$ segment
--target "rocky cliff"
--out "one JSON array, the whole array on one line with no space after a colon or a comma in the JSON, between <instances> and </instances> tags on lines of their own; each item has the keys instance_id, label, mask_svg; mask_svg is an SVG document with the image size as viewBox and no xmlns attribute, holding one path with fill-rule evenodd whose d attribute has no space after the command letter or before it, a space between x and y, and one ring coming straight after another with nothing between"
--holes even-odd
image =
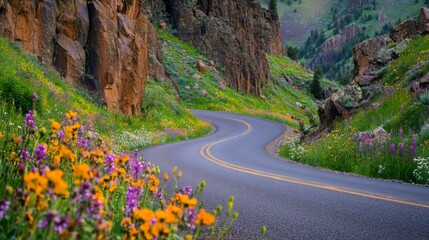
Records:
<instances>
[{"instance_id":1,"label":"rocky cliff","mask_svg":"<svg viewBox=\"0 0 429 240\"><path fill-rule=\"evenodd\" d=\"M234 88L238 91L260 95L262 86L269 80L269 72L266 54L280 54L282 50L280 24L276 13L262 8L258 0L199 0L195 1L181 0L163 0L165 9L171 24L177 31L179 38L194 45L203 52L207 52L219 65L225 68L224 74Z\"/></svg>"},{"instance_id":2,"label":"rocky cliff","mask_svg":"<svg viewBox=\"0 0 429 240\"><path fill-rule=\"evenodd\" d=\"M429 34L429 8L422 8L419 15L418 20L410 19L398 25L391 31L389 35L384 35L371 39L365 41L356 45L353 49L354 69L354 80L352 84L344 87L325 101L323 105L319 107L318 112L321 121L322 127L330 127L336 119L347 118L352 110L360 107L369 101L363 94L362 87L380 88L384 88L376 83L382 76L382 69L398 57L405 48L409 41L409 39L418 34ZM352 101L347 106L340 100L345 96L349 97ZM421 82L412 83L412 85L426 86L427 82L424 78ZM381 90L386 91L386 89Z\"/></svg>"},{"instance_id":3,"label":"rocky cliff","mask_svg":"<svg viewBox=\"0 0 429 240\"><path fill-rule=\"evenodd\" d=\"M350 42L363 32L359 26L355 24L351 24L344 27L339 34L327 39L320 47L320 51L308 64L309 67L312 68L319 66L328 66L333 65L338 57L339 52L341 52L343 46Z\"/></svg>"},{"instance_id":4,"label":"rocky cliff","mask_svg":"<svg viewBox=\"0 0 429 240\"><path fill-rule=\"evenodd\" d=\"M143 2L139 0L95 0L89 2L85 0L2 0L0 4L0 20L1 34L15 41L22 43L23 48L36 54L42 63L55 66L66 80L75 85L82 85L98 93L105 101L109 110L128 115L139 115L146 79L149 73L149 66L152 65L152 74L163 74L162 59L158 46L156 32L151 23L144 13ZM156 56L150 63L149 54Z\"/></svg>"}]
</instances>

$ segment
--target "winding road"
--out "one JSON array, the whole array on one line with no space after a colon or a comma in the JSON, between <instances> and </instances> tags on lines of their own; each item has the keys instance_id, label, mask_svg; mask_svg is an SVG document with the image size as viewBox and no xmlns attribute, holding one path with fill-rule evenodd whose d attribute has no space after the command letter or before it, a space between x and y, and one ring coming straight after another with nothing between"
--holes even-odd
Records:
<instances>
[{"instance_id":1,"label":"winding road","mask_svg":"<svg viewBox=\"0 0 429 240\"><path fill-rule=\"evenodd\" d=\"M423 239L429 239L429 188L417 185L392 182L355 176L309 167L280 160L268 154L264 147L285 131L285 125L259 118L223 112L193 111L199 118L210 121L217 129L213 134L193 140L156 146L142 150L144 159L158 164L163 171L168 171L177 166L184 174L179 184L196 186L202 179L208 183L203 195L206 209L214 209L218 203L226 206L229 196L233 195L235 199L234 209L240 214L231 231L230 239L259 239L261 225L267 225L266 239Z\"/></svg>"}]
</instances>

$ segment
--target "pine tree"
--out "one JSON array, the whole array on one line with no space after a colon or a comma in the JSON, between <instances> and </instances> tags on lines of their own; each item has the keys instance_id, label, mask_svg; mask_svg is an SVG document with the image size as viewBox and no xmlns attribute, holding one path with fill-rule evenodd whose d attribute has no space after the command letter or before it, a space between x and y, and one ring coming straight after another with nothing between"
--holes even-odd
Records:
<instances>
[{"instance_id":1,"label":"pine tree","mask_svg":"<svg viewBox=\"0 0 429 240\"><path fill-rule=\"evenodd\" d=\"M310 91L311 93L315 98L319 100L323 99L323 90L321 86L320 80L322 79L323 75L322 69L318 67L317 67L314 72L313 79L311 85Z\"/></svg>"},{"instance_id":2,"label":"pine tree","mask_svg":"<svg viewBox=\"0 0 429 240\"><path fill-rule=\"evenodd\" d=\"M268 8L272 11L277 12L277 0L269 0L268 4Z\"/></svg>"}]
</instances>

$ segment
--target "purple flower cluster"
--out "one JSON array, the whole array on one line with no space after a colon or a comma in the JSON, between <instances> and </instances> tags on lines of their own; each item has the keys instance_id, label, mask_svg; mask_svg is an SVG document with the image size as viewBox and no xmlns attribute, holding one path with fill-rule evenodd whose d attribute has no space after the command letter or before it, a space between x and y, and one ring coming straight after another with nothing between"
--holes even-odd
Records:
<instances>
[{"instance_id":1,"label":"purple flower cluster","mask_svg":"<svg viewBox=\"0 0 429 240\"><path fill-rule=\"evenodd\" d=\"M193 230L194 228L195 230L195 226L194 222L196 221L197 217L196 218L197 213L197 209L195 208L188 208L186 211L187 222L186 225L189 228Z\"/></svg>"},{"instance_id":2,"label":"purple flower cluster","mask_svg":"<svg viewBox=\"0 0 429 240\"><path fill-rule=\"evenodd\" d=\"M38 227L40 228L44 228L49 225L50 225L50 224L53 220L55 216L55 213L52 211L48 211L45 215L43 219L40 222L39 220Z\"/></svg>"},{"instance_id":3,"label":"purple flower cluster","mask_svg":"<svg viewBox=\"0 0 429 240\"><path fill-rule=\"evenodd\" d=\"M47 149L46 145L42 144L39 144L36 148L34 152L33 157L39 164L44 160L45 160L46 156Z\"/></svg>"},{"instance_id":4,"label":"purple flower cluster","mask_svg":"<svg viewBox=\"0 0 429 240\"><path fill-rule=\"evenodd\" d=\"M370 133L364 132L354 134L354 139L359 145L359 152L365 152L369 150L377 150L378 148L383 149L389 149L391 154L399 154L401 157L407 150L410 157L412 159L417 148L417 141L416 137L412 137L409 147L407 147L409 140L405 139L398 143L390 142L390 143L383 139L378 139L371 137ZM399 136L403 137L404 132L401 128L399 131ZM390 132L390 137L394 138L394 132Z\"/></svg>"},{"instance_id":5,"label":"purple flower cluster","mask_svg":"<svg viewBox=\"0 0 429 240\"><path fill-rule=\"evenodd\" d=\"M190 186L184 186L182 189L183 193L187 195L190 195L192 192L192 187Z\"/></svg>"},{"instance_id":6,"label":"purple flower cluster","mask_svg":"<svg viewBox=\"0 0 429 240\"><path fill-rule=\"evenodd\" d=\"M69 223L70 219L67 212L67 214L63 217L59 215L54 217L54 231L59 232L57 233L62 233L63 230L68 228Z\"/></svg>"},{"instance_id":7,"label":"purple flower cluster","mask_svg":"<svg viewBox=\"0 0 429 240\"><path fill-rule=\"evenodd\" d=\"M10 205L10 202L9 202L5 200L1 200L0 203L0 219L2 219L4 217L8 210Z\"/></svg>"},{"instance_id":8,"label":"purple flower cluster","mask_svg":"<svg viewBox=\"0 0 429 240\"><path fill-rule=\"evenodd\" d=\"M37 102L39 98L37 94L34 92L33 94L32 92L32 97L34 102Z\"/></svg>"},{"instance_id":9,"label":"purple flower cluster","mask_svg":"<svg viewBox=\"0 0 429 240\"><path fill-rule=\"evenodd\" d=\"M132 187L130 186L127 191L126 196L126 200L125 211L127 216L129 217L133 214L134 210L138 205L139 198L141 194L141 190L138 188Z\"/></svg>"},{"instance_id":10,"label":"purple flower cluster","mask_svg":"<svg viewBox=\"0 0 429 240\"><path fill-rule=\"evenodd\" d=\"M37 128L34 114L32 110L29 110L25 117L24 125L27 131L36 130Z\"/></svg>"},{"instance_id":11,"label":"purple flower cluster","mask_svg":"<svg viewBox=\"0 0 429 240\"><path fill-rule=\"evenodd\" d=\"M30 158L30 154L26 148L23 148L19 150L18 153L19 158L23 161L25 161L29 159Z\"/></svg>"},{"instance_id":12,"label":"purple flower cluster","mask_svg":"<svg viewBox=\"0 0 429 240\"><path fill-rule=\"evenodd\" d=\"M115 155L113 154L107 154L105 158L104 164L105 166L105 172L109 175L113 174L111 173L115 171L116 171L115 160Z\"/></svg>"},{"instance_id":13,"label":"purple flower cluster","mask_svg":"<svg viewBox=\"0 0 429 240\"><path fill-rule=\"evenodd\" d=\"M134 152L133 156L131 158L128 163L128 165L131 171L132 177L133 175L134 180L137 180L143 173L146 169L147 168L147 164L139 159L138 156L137 152Z\"/></svg>"}]
</instances>

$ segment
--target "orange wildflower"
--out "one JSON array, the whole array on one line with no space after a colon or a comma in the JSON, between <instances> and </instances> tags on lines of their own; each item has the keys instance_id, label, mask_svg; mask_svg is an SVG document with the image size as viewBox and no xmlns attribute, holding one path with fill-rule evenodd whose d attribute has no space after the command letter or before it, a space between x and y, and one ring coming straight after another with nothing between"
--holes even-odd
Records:
<instances>
[{"instance_id":1,"label":"orange wildflower","mask_svg":"<svg viewBox=\"0 0 429 240\"><path fill-rule=\"evenodd\" d=\"M215 221L215 216L212 214L206 212L205 209L201 209L198 213L197 215L197 219L194 223L197 225L210 225L214 223Z\"/></svg>"},{"instance_id":2,"label":"orange wildflower","mask_svg":"<svg viewBox=\"0 0 429 240\"><path fill-rule=\"evenodd\" d=\"M68 188L68 184L62 179L63 173L63 171L58 169L54 170L50 170L46 171L46 177L48 178L49 182L53 183L54 186L53 191L56 195L61 195L66 198L68 198L69 194Z\"/></svg>"}]
</instances>

